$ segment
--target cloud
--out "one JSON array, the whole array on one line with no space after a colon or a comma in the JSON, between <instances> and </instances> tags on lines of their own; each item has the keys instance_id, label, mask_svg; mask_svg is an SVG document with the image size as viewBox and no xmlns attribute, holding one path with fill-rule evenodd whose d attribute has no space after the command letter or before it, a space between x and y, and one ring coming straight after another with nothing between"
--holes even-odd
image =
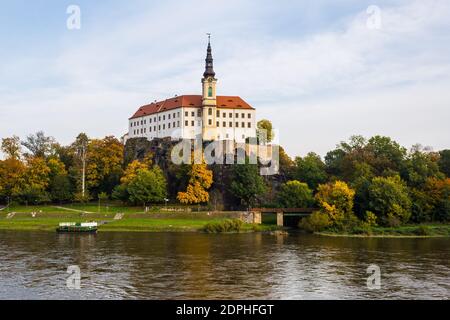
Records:
<instances>
[{"instance_id":1,"label":"cloud","mask_svg":"<svg viewBox=\"0 0 450 320\"><path fill-rule=\"evenodd\" d=\"M216 73L219 79L219 94L239 95L257 108L259 117L271 118L280 130L281 142L292 155L315 151L323 154L341 140L352 134L386 134L407 145L417 142L433 145L438 148L449 148L450 128L441 119L448 119L450 64L450 3L444 0L420 1L397 1L395 6L381 6L382 26L380 30L371 30L366 27L367 14L360 1L346 1L345 13L333 17L328 4L284 3L262 2L256 7L252 2L232 1L215 1L213 15L206 1L182 2L167 2L156 5L138 1L139 10L112 21L108 15L102 20L99 12L83 13L88 16L79 33L65 32L60 34L58 49L50 56L37 53L30 57L13 59L0 67L3 78L10 80L0 87L0 137L15 134L23 136L38 130L44 130L64 143L69 143L81 130L96 137L112 134L119 136L125 132L128 118L138 106L173 95L199 93L205 50L205 32L213 32L213 49ZM320 20L320 12L326 12L327 21ZM412 131L411 123L421 128ZM301 31L306 24L309 32Z\"/></svg>"}]
</instances>

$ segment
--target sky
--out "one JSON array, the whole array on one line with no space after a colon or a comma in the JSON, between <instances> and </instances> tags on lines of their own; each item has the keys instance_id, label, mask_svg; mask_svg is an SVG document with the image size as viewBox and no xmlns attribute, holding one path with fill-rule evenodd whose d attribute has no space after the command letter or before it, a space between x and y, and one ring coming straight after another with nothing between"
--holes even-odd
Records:
<instances>
[{"instance_id":1,"label":"sky","mask_svg":"<svg viewBox=\"0 0 450 320\"><path fill-rule=\"evenodd\" d=\"M417 143L439 150L450 148L450 0L406 1L325 0L307 1L222 0L164 1L132 0L124 1L0 0L0 138L16 135L22 138L41 130L64 144L70 144L81 131L93 138L101 138L108 135L122 136L126 132L129 118L141 105L183 94L200 94L207 40L206 33L211 33L218 95L239 95L257 110L257 119L270 119L277 130L279 142L291 156L303 156L312 150L323 156L340 142L356 134L368 137L379 134L389 136L408 148ZM67 20L72 16L66 10L71 4L80 7L80 29L68 29Z\"/></svg>"}]
</instances>

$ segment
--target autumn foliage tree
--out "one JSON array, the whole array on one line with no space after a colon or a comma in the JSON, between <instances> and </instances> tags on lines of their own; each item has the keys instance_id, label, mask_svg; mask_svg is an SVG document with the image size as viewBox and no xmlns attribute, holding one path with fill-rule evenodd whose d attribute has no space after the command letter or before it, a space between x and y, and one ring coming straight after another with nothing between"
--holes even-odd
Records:
<instances>
[{"instance_id":1,"label":"autumn foliage tree","mask_svg":"<svg viewBox=\"0 0 450 320\"><path fill-rule=\"evenodd\" d=\"M208 169L206 164L203 160L202 163L198 164L195 163L191 165L191 167L188 173L189 180L186 192L178 192L177 199L183 204L196 204L207 203L209 200L209 195L208 190L211 186L213 182L213 175L212 171Z\"/></svg>"}]
</instances>

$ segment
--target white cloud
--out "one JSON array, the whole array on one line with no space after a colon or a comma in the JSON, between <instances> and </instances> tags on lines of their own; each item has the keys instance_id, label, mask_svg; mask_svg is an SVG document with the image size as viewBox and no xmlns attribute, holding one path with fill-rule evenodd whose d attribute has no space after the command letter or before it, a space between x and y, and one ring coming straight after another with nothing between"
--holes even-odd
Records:
<instances>
[{"instance_id":1,"label":"white cloud","mask_svg":"<svg viewBox=\"0 0 450 320\"><path fill-rule=\"evenodd\" d=\"M92 136L121 135L126 130L127 118L142 104L176 94L199 93L205 47L204 32L213 32L213 48L219 85L219 94L239 95L256 107L260 116L272 119L281 130L282 142L292 155L314 151L323 154L341 140L352 134L380 134L389 135L407 145L417 142L449 149L449 127L443 120L449 118L448 106L450 101L447 91L450 78L450 2L442 0L408 2L400 6L382 7L382 30L369 30L366 26L367 15L364 8L351 17L340 17L328 24L334 27L307 35L291 30L288 36L270 32L271 14L293 14L266 4L256 7L249 2L223 1L215 3L214 15L208 15L209 9L202 1L186 3L172 2L150 7L141 14L122 19L116 24L83 25L81 34L67 32L61 40L62 46L56 57L39 57L1 67L1 71L11 84L0 87L0 136L23 135L42 129L67 144L82 130ZM407 123L419 126L415 131Z\"/></svg>"}]
</instances>

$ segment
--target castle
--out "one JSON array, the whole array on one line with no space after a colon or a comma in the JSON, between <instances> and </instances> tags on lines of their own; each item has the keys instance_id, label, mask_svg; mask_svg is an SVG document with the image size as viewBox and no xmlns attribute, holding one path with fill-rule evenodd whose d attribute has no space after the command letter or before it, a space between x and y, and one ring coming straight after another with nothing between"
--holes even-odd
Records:
<instances>
[{"instance_id":1,"label":"castle","mask_svg":"<svg viewBox=\"0 0 450 320\"><path fill-rule=\"evenodd\" d=\"M129 120L129 128L127 138L146 138L150 140L170 137L174 140L185 139L196 139L200 134L204 141L218 141L229 140L240 143L245 142L247 138L256 137L256 110L238 96L216 96L217 81L213 66L213 61L211 43L209 38L208 43L205 69L202 80L202 95L186 95L176 96L162 101L156 102L140 107Z\"/></svg>"}]
</instances>

